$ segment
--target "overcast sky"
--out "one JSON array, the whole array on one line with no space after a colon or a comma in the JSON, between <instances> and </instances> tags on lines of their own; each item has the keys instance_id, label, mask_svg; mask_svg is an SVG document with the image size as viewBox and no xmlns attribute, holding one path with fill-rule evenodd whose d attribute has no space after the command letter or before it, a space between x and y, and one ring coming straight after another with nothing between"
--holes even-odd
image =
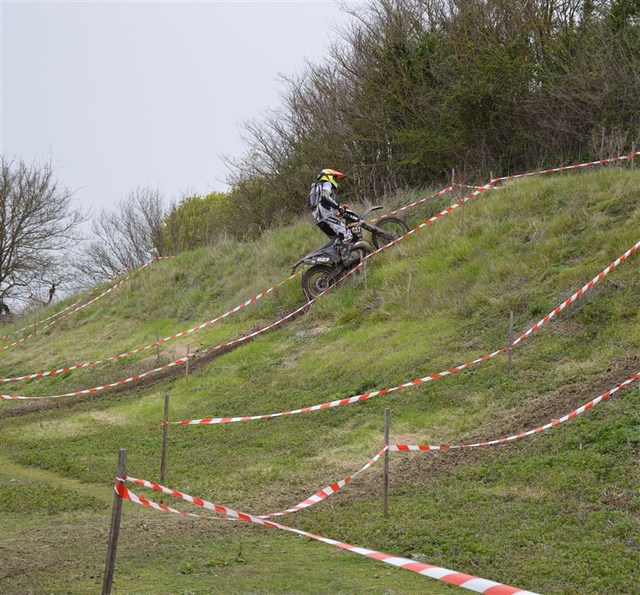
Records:
<instances>
[{"instance_id":1,"label":"overcast sky","mask_svg":"<svg viewBox=\"0 0 640 595\"><path fill-rule=\"evenodd\" d=\"M278 105L283 87L277 75L301 73L306 59L316 63L326 56L329 42L336 37L335 30L347 18L335 1L138 2L1 1L1 110L0 151L7 157L18 157L27 161L52 159L59 182L74 192L76 199L94 212L109 207L139 186L158 188L168 201L190 191L201 193L226 189L221 154L239 156L242 152L239 123Z\"/></svg>"}]
</instances>

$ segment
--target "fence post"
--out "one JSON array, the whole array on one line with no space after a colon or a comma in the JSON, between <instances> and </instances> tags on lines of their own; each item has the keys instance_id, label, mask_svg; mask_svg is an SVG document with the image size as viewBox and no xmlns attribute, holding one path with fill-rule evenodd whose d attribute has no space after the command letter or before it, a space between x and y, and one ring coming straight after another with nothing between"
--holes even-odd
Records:
<instances>
[{"instance_id":1,"label":"fence post","mask_svg":"<svg viewBox=\"0 0 640 595\"><path fill-rule=\"evenodd\" d=\"M383 515L385 519L388 518L388 498L389 476L388 470L389 462L389 452L387 449L384 454L383 488ZM384 424L385 446L389 447L389 436L390 414L390 410L386 407L384 414Z\"/></svg>"},{"instance_id":2,"label":"fence post","mask_svg":"<svg viewBox=\"0 0 640 595\"><path fill-rule=\"evenodd\" d=\"M157 329L156 334L156 364L158 368L160 365L160 345L159 341L160 339L159 332Z\"/></svg>"},{"instance_id":3,"label":"fence post","mask_svg":"<svg viewBox=\"0 0 640 595\"><path fill-rule=\"evenodd\" d=\"M631 158L631 169L634 169L635 167L635 156ZM636 146L634 142L632 145L632 153L636 154L635 153L636 151Z\"/></svg>"},{"instance_id":4,"label":"fence post","mask_svg":"<svg viewBox=\"0 0 640 595\"><path fill-rule=\"evenodd\" d=\"M510 310L510 320L508 340L509 345L508 354L508 374L511 375L512 365L513 338L513 329L514 315L513 310Z\"/></svg>"},{"instance_id":5,"label":"fence post","mask_svg":"<svg viewBox=\"0 0 640 595\"><path fill-rule=\"evenodd\" d=\"M166 467L166 453L167 449L168 429L169 398L169 394L166 394L164 400L164 415L163 419L162 442L161 467L160 474L160 483L164 483L165 479Z\"/></svg>"},{"instance_id":6,"label":"fence post","mask_svg":"<svg viewBox=\"0 0 640 595\"><path fill-rule=\"evenodd\" d=\"M190 349L190 345L188 345L187 344L186 355L185 377L185 378L188 383L189 370L190 356L189 358Z\"/></svg>"},{"instance_id":7,"label":"fence post","mask_svg":"<svg viewBox=\"0 0 640 595\"><path fill-rule=\"evenodd\" d=\"M118 494L114 492L114 496L109 540L102 591L102 595L109 595L111 592L118 539L120 527L122 500ZM120 449L119 451L116 477L123 479L126 475L126 449Z\"/></svg>"}]
</instances>

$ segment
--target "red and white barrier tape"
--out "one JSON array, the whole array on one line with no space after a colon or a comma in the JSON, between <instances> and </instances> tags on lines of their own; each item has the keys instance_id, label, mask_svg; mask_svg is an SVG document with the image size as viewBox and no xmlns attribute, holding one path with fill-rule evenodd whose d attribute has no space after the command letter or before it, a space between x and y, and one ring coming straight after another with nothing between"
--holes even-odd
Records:
<instances>
[{"instance_id":1,"label":"red and white barrier tape","mask_svg":"<svg viewBox=\"0 0 640 595\"><path fill-rule=\"evenodd\" d=\"M177 338L187 336L210 326L244 309L248 306L256 302L296 276L292 275L274 286L254 296L223 314L215 318L205 322L197 326L160 339L154 343L122 353L97 360L82 363L51 370L14 377L0 378L0 383L19 381L52 376L57 374L99 365L107 362L124 358L141 352L150 350L155 348L159 345ZM223 348L234 343L234 342L222 344ZM283 321L279 321L275 324L279 324ZM217 350L221 346L212 349ZM275 325L270 325L270 328Z\"/></svg>"},{"instance_id":2,"label":"red and white barrier tape","mask_svg":"<svg viewBox=\"0 0 640 595\"><path fill-rule=\"evenodd\" d=\"M639 152L633 152L627 155L567 166L552 168L507 176L492 178L489 183L492 187L495 183L527 177L560 172L589 167L599 166L618 161L631 160L640 154ZM377 221L382 217L394 215L412 208L431 200L436 199L450 192L455 188L464 188L479 189L483 187L455 183L447 187L428 196L424 197L370 221L371 222Z\"/></svg>"},{"instance_id":3,"label":"red and white barrier tape","mask_svg":"<svg viewBox=\"0 0 640 595\"><path fill-rule=\"evenodd\" d=\"M365 465L355 472L341 480L333 483L329 485L292 507L282 511L258 516L258 518L264 519L276 517L296 512L314 505L322 501L336 493L343 487L352 481L355 477L375 464L386 451L389 448L386 446L381 450L369 461Z\"/></svg>"},{"instance_id":4,"label":"red and white barrier tape","mask_svg":"<svg viewBox=\"0 0 640 595\"><path fill-rule=\"evenodd\" d=\"M484 191L492 188L494 183L501 180L553 172L603 164L614 161L634 158L638 154L637 152L626 156L619 157L576 165L546 170L513 176L506 178L496 178L484 186L476 188L474 192L457 201L439 213L415 227L397 239L369 254L340 281L342 281L361 268L366 260L372 256L394 245L405 238L451 212L463 204L471 200ZM297 275L292 275L277 285L257 295L218 318L188 330L166 338L161 341L152 344L126 353L113 356L109 358L62 368L45 372L41 372L19 377L0 379L0 382L3 382L48 376L65 371L86 367L107 361L117 359L141 351L153 348L163 341L192 333L230 314L238 311L247 305L256 301L261 297ZM593 280L568 300L557 308L535 326L514 341L513 345L517 344L559 312L593 285L630 254L638 248L640 242L625 254ZM56 398L67 396L73 396L90 392L94 392L122 384L155 372L161 368L149 371L138 377L133 377L107 385L73 393L68 393L64 395L58 395L47 397L25 397L13 395L0 395L0 399ZM227 343L224 343L212 349L213 351L246 341L280 324L308 306L326 292L324 292L318 296L285 317L266 327L249 335ZM231 421L246 421L256 419L267 419L267 418L304 412L338 405L347 404L344 399L339 402L334 400L333 404L327 403L309 408L289 412L285 412L263 416L257 416L238 418L231 418ZM457 368L461 369L493 357L508 350L505 348ZM403 384L402 386L370 394L367 398L407 387ZM198 422L201 420L187 420L184 422L171 422L187 425L186 421ZM102 296L101 296L84 305L80 309L85 307ZM208 423L227 423L225 422L209 421ZM118 284L105 293L104 295L118 286ZM172 362L168 367L176 364L176 362ZM146 263L142 268L152 263ZM27 337L18 342L20 342L30 337ZM408 385L414 385L415 381ZM349 401L358 397L352 397ZM358 395L359 398L365 395ZM449 190L445 189L442 193ZM119 283L126 281L125 279ZM11 345L4 348L11 347Z\"/></svg>"},{"instance_id":5,"label":"red and white barrier tape","mask_svg":"<svg viewBox=\"0 0 640 595\"><path fill-rule=\"evenodd\" d=\"M257 516L262 519L271 518L297 512L310 507L327 499L353 480L359 474L373 466L386 451L393 452L428 451L442 451L460 449L466 449L498 445L503 444L537 434L573 419L614 395L619 391L626 389L629 385L640 378L640 371L633 376L568 414L536 428L507 437L470 444L456 445L419 445L397 444L383 447L373 458L357 471L341 480L331 484L294 506L283 511ZM175 495L180 493L150 482L129 477L128 480L158 491Z\"/></svg>"},{"instance_id":6,"label":"red and white barrier tape","mask_svg":"<svg viewBox=\"0 0 640 595\"><path fill-rule=\"evenodd\" d=\"M488 190L495 189L495 184L502 181L555 172L566 171L574 169L607 164L612 162L632 159L640 153L634 152L628 155L622 156L574 165L520 174L492 179L483 186L465 186L474 189L473 192L453 203L443 210L410 230L401 236L364 257L361 262L344 276L341 280L342 281L361 268L366 260L386 249L398 243L419 230L424 228L468 202L472 200L480 194ZM431 196L417 201L408 206L414 206L432 198ZM448 187L433 196L439 195L450 191L451 187ZM399 211L393 211L390 215ZM404 210L403 206L400 210Z\"/></svg>"},{"instance_id":7,"label":"red and white barrier tape","mask_svg":"<svg viewBox=\"0 0 640 595\"><path fill-rule=\"evenodd\" d=\"M126 272L132 270L131 274L95 298L62 317L61 315L80 303L80 301L75 302L63 310L49 317L21 329L10 334L0 338L1 341L28 329L58 317L58 319L41 328L42 332L63 318L85 308L89 305L100 299L119 287L134 274L158 261L175 257L156 257L144 264L137 269L133 270L129 267L125 268L111 276L108 281L112 281ZM10 345L0 348L0 350L4 350L14 346L36 335L38 333L33 333ZM89 292L94 294L97 289L97 287ZM38 377L36 376L27 376L25 378Z\"/></svg>"},{"instance_id":8,"label":"red and white barrier tape","mask_svg":"<svg viewBox=\"0 0 640 595\"><path fill-rule=\"evenodd\" d=\"M89 306L118 288L133 276L137 272L138 272L153 263L151 262L144 264L138 269L93 299L57 318L40 329L41 333L63 319ZM0 347L0 351L3 351L15 346L37 335L36 331L10 344Z\"/></svg>"},{"instance_id":9,"label":"red and white barrier tape","mask_svg":"<svg viewBox=\"0 0 640 595\"><path fill-rule=\"evenodd\" d=\"M196 355L192 353L167 364L134 376L111 383L99 386L63 394L43 396L28 396L0 394L0 399L7 400L23 400L46 399L53 399L91 394L137 381L152 375L158 372L162 371L184 364Z\"/></svg>"},{"instance_id":10,"label":"red and white barrier tape","mask_svg":"<svg viewBox=\"0 0 640 595\"><path fill-rule=\"evenodd\" d=\"M0 337L0 340L5 340L9 339L13 336L19 334L28 330L35 326L42 324L56 318L79 304L82 300L78 300L60 311L44 319L30 324L7 335Z\"/></svg>"},{"instance_id":11,"label":"red and white barrier tape","mask_svg":"<svg viewBox=\"0 0 640 595\"><path fill-rule=\"evenodd\" d=\"M120 276L130 271L134 271L136 267L132 266L133 265L128 265L116 272L111 275L107 280L112 281L116 279ZM159 261L171 259L176 258L175 256L164 256L160 257L154 257L146 264L152 264Z\"/></svg>"},{"instance_id":12,"label":"red and white barrier tape","mask_svg":"<svg viewBox=\"0 0 640 595\"><path fill-rule=\"evenodd\" d=\"M613 396L618 392L623 390L640 378L640 371L633 376L575 410L561 417L539 427L511 436L471 444L455 445L415 445L399 444L386 446L365 465L353 474L340 481L333 483L297 505L281 512L258 516L261 518L269 518L295 512L313 505L324 500L338 491L359 474L374 465L387 450L391 452L426 451L439 451L476 448L503 444L537 434L573 419Z\"/></svg>"},{"instance_id":13,"label":"red and white barrier tape","mask_svg":"<svg viewBox=\"0 0 640 595\"><path fill-rule=\"evenodd\" d=\"M343 399L290 411L252 416L196 419L192 420L185 420L169 423L177 425L206 425L261 420L320 410L354 403L428 382L459 371L481 362L486 361L510 349L505 347L482 357L439 373L416 379L398 386L362 394ZM575 301L640 247L639 241L594 278L513 342L513 346L519 343L550 320L567 306ZM35 397L15 395L0 394L0 399L9 400L21 400L55 398L75 396L97 392L139 380L154 373L182 364L195 355L192 353L173 362L138 375L112 383L79 391L57 395ZM215 351L247 341L271 329L298 314L307 308L317 299L326 293L324 292L302 306L275 322L259 330L235 340L221 344L208 350Z\"/></svg>"},{"instance_id":14,"label":"red and white barrier tape","mask_svg":"<svg viewBox=\"0 0 640 595\"><path fill-rule=\"evenodd\" d=\"M251 298L223 315L217 318L190 329L165 338L155 343L120 354L99 360L68 366L53 370L0 379L0 382L18 381L49 376L59 373L96 365L109 361L126 357L145 350L153 349L160 343L196 332L216 322L225 317L237 312L261 298L300 273L296 273L272 287ZM485 190L491 188L491 184L483 187L471 187L478 189L471 194L457 201L439 213L415 227L395 240L367 255L363 261L394 245L403 239L434 222L470 200ZM118 284L88 303L69 313L70 315L96 301L129 279L130 275ZM32 337L34 333L10 345L0 348L0 351L14 346ZM363 263L360 263L345 276L342 280L361 268ZM141 269L158 260L172 257L159 257L141 267ZM450 191L450 187L435 195ZM422 202L417 200L413 206ZM52 325L47 325L43 330Z\"/></svg>"},{"instance_id":15,"label":"red and white barrier tape","mask_svg":"<svg viewBox=\"0 0 640 595\"><path fill-rule=\"evenodd\" d=\"M453 184L434 194L413 202L387 214L393 215L450 192L456 187L473 188L475 192L460 200L438 214L414 228L396 240L368 255L365 259L387 248L407 236L435 221L485 190L492 188L496 182L518 178L605 164L611 162L634 158L639 153L635 152L628 155L575 165L549 169L493 179L485 186L473 186L458 184ZM195 327L164 338L154 343L119 354L97 360L46 371L19 376L4 378L0 378L0 382L11 382L50 376L60 373L102 364L106 362L130 356L137 353L155 348L161 343L193 333L213 324L224 318L237 312L256 301L299 274L299 273L289 277L283 281L253 297L235 308L220 316ZM34 333L13 344L4 347L0 350L12 347L35 335ZM175 257L156 257L149 263L145 264L142 268L153 262ZM128 270L128 267L117 273L114 277ZM221 345L225 347L234 342ZM240 339L235 342L240 342L247 339ZM360 265L351 272L359 269ZM371 220L375 222L380 218ZM47 325L43 330L51 325Z\"/></svg>"},{"instance_id":16,"label":"red and white barrier tape","mask_svg":"<svg viewBox=\"0 0 640 595\"><path fill-rule=\"evenodd\" d=\"M224 342L214 347L207 348L205 351L214 352L244 343L253 339L258 336L275 328L296 317L309 308L312 303L326 293L328 291L326 290L306 303L290 312L288 314L274 322L258 330L252 332L247 335L242 336L236 339Z\"/></svg>"},{"instance_id":17,"label":"red and white barrier tape","mask_svg":"<svg viewBox=\"0 0 640 595\"><path fill-rule=\"evenodd\" d=\"M300 274L296 273L272 287L249 299L222 315L191 329L177 333L146 346L98 360L62 367L57 369L24 375L4 378L0 378L0 382L9 382L46 377L60 373L93 366L132 355L139 352L152 349L164 342L194 333L220 320L241 310L254 303L291 279ZM365 257L363 261L394 245L408 236L432 223L482 192L484 188L458 201L390 243L381 247ZM326 292L322 293L281 319L272 324L249 335L218 346L212 349L214 351L247 341L267 331L294 316L314 302ZM360 263L339 281L343 281L362 267L364 263ZM23 341L33 335L20 340ZM126 281L130 276L120 282ZM103 296L98 296L94 301ZM59 395L55 397L68 395Z\"/></svg>"},{"instance_id":18,"label":"red and white barrier tape","mask_svg":"<svg viewBox=\"0 0 640 595\"><path fill-rule=\"evenodd\" d=\"M605 269L556 308L532 327L512 342L514 346L521 342L532 333L545 324L569 305L578 299L587 291L593 287L593 286L632 254L640 248L640 240Z\"/></svg>"},{"instance_id":19,"label":"red and white barrier tape","mask_svg":"<svg viewBox=\"0 0 640 595\"><path fill-rule=\"evenodd\" d=\"M194 333L224 318L237 312L254 303L288 281L300 274L296 273L272 287L249 299L222 315L195 327L175 334L143 347L137 348L133 350L98 360L62 367L57 369L24 375L4 378L0 378L0 382L11 382L46 377L65 372L97 365L132 355L139 352L152 349L164 342ZM443 216L451 212L465 202L472 199L486 188L482 187L473 187L478 188L476 192L458 201L390 243L381 247L365 257L363 261L394 245L411 234L438 220ZM325 291L288 315L265 328L230 342L222 344L212 349L214 351L247 341L269 330L296 315L325 293ZM362 267L364 263L360 263L339 281L342 281Z\"/></svg>"},{"instance_id":20,"label":"red and white barrier tape","mask_svg":"<svg viewBox=\"0 0 640 595\"><path fill-rule=\"evenodd\" d=\"M454 188L460 188L479 189L480 186L465 185L456 183L441 190L413 202L388 213L377 218L370 220L369 223L374 223L384 217L391 216L415 207L426 202L437 199L448 193L452 192Z\"/></svg>"},{"instance_id":21,"label":"red and white barrier tape","mask_svg":"<svg viewBox=\"0 0 640 595\"><path fill-rule=\"evenodd\" d=\"M58 398L83 395L97 392L129 383L140 380L155 373L168 369L172 367L184 364L199 353L190 353L185 356L167 364L140 374L112 383L75 392L49 396L27 396L0 394L0 400L22 400L39 399ZM234 340L220 344L215 347L204 349L208 352L213 352L228 348L248 341L282 324L288 320L295 317L308 308L311 302L307 302L284 317L269 325L251 333ZM65 370L58 370L54 373L60 372ZM313 299L318 299L321 294Z\"/></svg>"},{"instance_id":22,"label":"red and white barrier tape","mask_svg":"<svg viewBox=\"0 0 640 595\"><path fill-rule=\"evenodd\" d=\"M0 382L10 382L51 376L60 373L97 365L132 355L139 352L152 349L162 343L173 339L191 334L211 325L220 320L241 310L254 303L301 273L297 273L290 276L276 285L256 295L222 315L195 327L175 334L148 345L120 354L89 362L62 367L57 369L24 375L4 378L0 378ZM482 188L472 195L459 200L428 220L420 224L395 240L367 255L363 261L394 245L411 234L423 228L449 213L465 202L473 198L486 188ZM310 305L326 292L324 292L283 318L268 326L245 337L218 346L212 349L216 350L246 341L282 323ZM362 267L364 263L360 263L339 281L342 281Z\"/></svg>"},{"instance_id":23,"label":"red and white barrier tape","mask_svg":"<svg viewBox=\"0 0 640 595\"><path fill-rule=\"evenodd\" d=\"M173 513L188 517L220 521L234 521L238 519L220 517L206 516L194 513L178 510L163 504L160 504L142 497L135 497L140 501L123 496L121 492L127 492L132 495L136 496L119 482L126 481L131 481L143 485L147 483L151 484L151 482L147 482L143 480L138 480L134 478L127 477L126 479L116 478L116 493L122 497L136 503L142 504L156 510ZM192 497L185 494L184 495L187 499ZM201 499L195 498L193 500L199 500ZM167 490L169 488L163 488ZM201 501L204 503L207 501ZM208 508L208 506L203 507Z\"/></svg>"},{"instance_id":24,"label":"red and white barrier tape","mask_svg":"<svg viewBox=\"0 0 640 595\"><path fill-rule=\"evenodd\" d=\"M60 311L48 317L30 324L7 335L0 337L0 340L4 340L8 339L14 335L18 334L55 318L66 312L79 304L82 300L78 300ZM131 267L126 267L109 276L106 282L111 282L131 269ZM98 286L97 286L87 291L91 294L95 293L98 289ZM156 258L153 261L162 259L160 258ZM161 257L165 259L169 257Z\"/></svg>"},{"instance_id":25,"label":"red and white barrier tape","mask_svg":"<svg viewBox=\"0 0 640 595\"><path fill-rule=\"evenodd\" d=\"M507 346L469 362L457 366L441 372L413 380L391 388L382 389L324 403L293 410L275 413L249 416L215 417L177 421L169 423L176 425L209 425L262 420L321 410L360 402L381 395L386 394L415 386L450 375L477 364L491 359L500 354L507 352L511 348ZM514 341L513 345L518 344L549 321L570 304L574 302L612 270L625 260L640 247L639 241L589 282Z\"/></svg>"},{"instance_id":26,"label":"red and white barrier tape","mask_svg":"<svg viewBox=\"0 0 640 595\"><path fill-rule=\"evenodd\" d=\"M493 178L491 182L499 182L527 177L543 175L543 174L554 173L578 169L598 166L619 161L629 160L633 160L636 156L640 155L640 152L635 151L627 155L620 156L572 165L554 168L550 168L519 174L512 175Z\"/></svg>"},{"instance_id":27,"label":"red and white barrier tape","mask_svg":"<svg viewBox=\"0 0 640 595\"><path fill-rule=\"evenodd\" d=\"M111 281L115 280L115 279L124 274L134 269L133 268L132 266L127 266L117 271L109 276L108 280Z\"/></svg>"},{"instance_id":28,"label":"red and white barrier tape","mask_svg":"<svg viewBox=\"0 0 640 595\"><path fill-rule=\"evenodd\" d=\"M76 308L46 325L40 329L41 333L61 320L74 313L85 308L96 301L100 299L119 287L131 277L128 276L95 298ZM33 337L37 336L37 331L25 336L14 342L0 347L0 351L3 351L20 344Z\"/></svg>"},{"instance_id":29,"label":"red and white barrier tape","mask_svg":"<svg viewBox=\"0 0 640 595\"><path fill-rule=\"evenodd\" d=\"M535 593L448 569L348 544L300 530L267 520L214 503L197 498L142 480L127 477L126 480L175 496L184 500L226 516L231 519L253 523L297 534L367 557L447 583L459 586L468 590L489 595L535 595ZM166 506L138 496L121 483L116 481L115 491L122 498L150 508L166 512L176 513L185 516L200 516L179 511Z\"/></svg>"},{"instance_id":30,"label":"red and white barrier tape","mask_svg":"<svg viewBox=\"0 0 640 595\"><path fill-rule=\"evenodd\" d=\"M296 505L283 511L259 516L259 518L270 518L296 512L316 504L335 494L355 477L375 464L387 450L391 452L426 451L439 451L476 448L503 444L537 434L573 419L582 414L621 391L640 378L640 371L630 378L575 410L542 426L514 435L502 438L470 444L456 445L415 445L399 444L386 446L380 451L367 463L357 471L342 480L333 483Z\"/></svg>"},{"instance_id":31,"label":"red and white barrier tape","mask_svg":"<svg viewBox=\"0 0 640 595\"><path fill-rule=\"evenodd\" d=\"M623 390L636 380L640 379L640 371L628 379L606 392L566 415L562 417L537 428L503 438L480 442L471 444L455 445L408 445L404 444L392 445L388 447L389 451L396 452L419 451L441 451L459 449L468 449L502 444L533 435L557 426L576 417L592 408L603 401L609 398L619 391Z\"/></svg>"},{"instance_id":32,"label":"red and white barrier tape","mask_svg":"<svg viewBox=\"0 0 640 595\"><path fill-rule=\"evenodd\" d=\"M6 340L15 335L25 331L33 327L49 321L57 317L78 305L82 300L78 300L60 311L42 320L39 320L13 332L7 335L0 337L0 340ZM111 282L125 272L129 270L128 267L111 276L107 280L107 282ZM99 287L95 287L94 289L89 290L89 293L95 293Z\"/></svg>"},{"instance_id":33,"label":"red and white barrier tape","mask_svg":"<svg viewBox=\"0 0 640 595\"><path fill-rule=\"evenodd\" d=\"M156 342L124 353L111 356L103 359L20 376L0 378L0 382L11 382L46 377L65 372L97 365L110 361L120 359L142 351L153 349L163 342L191 334L209 326L247 307L273 291L277 288L300 274L295 273L274 286L256 295L220 316L192 328L161 339ZM283 323L306 309L315 301L327 291L325 291L277 321L259 330L232 341L223 343L208 350L215 351L245 342ZM402 236L393 242L382 247L367 256L367 258L393 245L414 231L423 227L455 208L455 207L446 210ZM70 394L47 397L29 397L0 395L0 399L57 398L65 396L73 396ZM131 378L113 384L95 388L101 390L123 383L131 381ZM340 280L341 281L357 270L361 268L361 263ZM120 282L121 283L127 280L130 276ZM147 373L152 373L158 370L154 370ZM83 393L72 393L74 395Z\"/></svg>"},{"instance_id":34,"label":"red and white barrier tape","mask_svg":"<svg viewBox=\"0 0 640 595\"><path fill-rule=\"evenodd\" d=\"M21 400L42 399L67 397L93 393L130 383L141 379L163 370L186 363L189 359L199 354L197 353L190 353L185 356L167 364L140 374L108 384L79 391L51 396L28 396L0 394L0 400ZM277 321L249 334L234 340L220 344L215 347L204 350L212 353L250 340L261 334L266 332L282 324L288 320L298 315L309 307L312 301L319 298L323 294L320 294L310 302L304 304ZM60 372L65 370L58 370L54 373Z\"/></svg>"},{"instance_id":35,"label":"red and white barrier tape","mask_svg":"<svg viewBox=\"0 0 640 595\"><path fill-rule=\"evenodd\" d=\"M573 419L582 414L621 391L640 378L640 371L633 376L575 410L561 417L539 427L511 436L476 443L459 445L414 445L400 444L385 446L369 461L362 467L350 475L339 481L334 482L292 507L279 512L261 515L257 517L263 519L271 518L297 512L310 507L327 499L353 480L358 475L373 466L382 456L386 451L395 452L424 451L440 451L460 449L467 449L504 444L510 442L540 433ZM134 482L156 489L155 485L141 483L141 481L130 478Z\"/></svg>"}]
</instances>

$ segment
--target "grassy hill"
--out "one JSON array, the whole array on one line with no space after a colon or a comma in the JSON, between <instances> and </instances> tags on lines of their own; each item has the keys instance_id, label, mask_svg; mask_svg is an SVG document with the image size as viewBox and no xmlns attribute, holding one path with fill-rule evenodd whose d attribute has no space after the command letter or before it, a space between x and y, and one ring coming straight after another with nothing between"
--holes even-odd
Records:
<instances>
[{"instance_id":1,"label":"grassy hill","mask_svg":"<svg viewBox=\"0 0 640 595\"><path fill-rule=\"evenodd\" d=\"M525 331L640 240L640 173L625 167L523 180L482 196L372 259L362 274L318 301L306 315L194 370L188 377L54 401L0 402L0 590L4 593L97 593L102 580L117 450L127 448L129 475L159 481L163 401L170 394L170 420L272 413L313 405L407 382L481 357L506 345L511 310L517 334ZM375 466L323 503L284 518L282 523L328 537L544 593L636 593L640 563L640 391L637 384L561 427L510 444L474 450L390 455L389 519L382 519L382 464ZM640 371L640 255L635 253L581 298L515 348L511 373L504 355L440 379L347 406L271 420L210 426L170 426L166 485L258 515L283 510L358 469L382 447L384 408L391 409L391 444L459 444L503 437L542 425L576 408ZM123 593L287 592L450 593L462 590L302 538L244 524L186 519L125 503L113 591ZM247 243L225 242L143 269L110 295L0 355L1 376L17 376L122 353L216 317L286 277L293 262L323 239L306 220ZM304 302L297 278L237 314L203 330L162 344L161 363L264 327ZM155 349L53 377L0 385L3 393L36 396L57 394L112 382L157 366ZM412 209L407 217L414 226L453 201L450 197ZM178 501L132 486L137 494L178 507ZM71 303L72 299L44 311L43 318Z\"/></svg>"}]
</instances>

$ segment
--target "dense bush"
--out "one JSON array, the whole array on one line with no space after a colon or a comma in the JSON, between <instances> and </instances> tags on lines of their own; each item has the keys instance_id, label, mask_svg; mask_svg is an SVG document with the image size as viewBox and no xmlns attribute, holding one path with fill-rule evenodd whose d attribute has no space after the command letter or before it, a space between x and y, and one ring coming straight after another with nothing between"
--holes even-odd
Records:
<instances>
[{"instance_id":1,"label":"dense bush","mask_svg":"<svg viewBox=\"0 0 640 595\"><path fill-rule=\"evenodd\" d=\"M352 17L323 65L309 65L304 75L288 80L283 105L258 122L246 124L247 154L231 163L232 202L245 212L244 230L257 231L304 209L304 198L315 173L322 167L335 167L350 174L345 193L361 198L409 187L423 187L445 181L455 167L458 178L483 179L490 175L530 169L545 164L556 164L629 150L640 138L640 0L570 0L560 3L536 0L378 0L350 10Z\"/></svg>"},{"instance_id":2,"label":"dense bush","mask_svg":"<svg viewBox=\"0 0 640 595\"><path fill-rule=\"evenodd\" d=\"M184 198L178 203L171 206L169 211L163 219L163 226L162 233L165 250L169 253L176 253L211 244L224 233L228 209L228 196L223 193L214 192L204 197L196 196L189 196Z\"/></svg>"},{"instance_id":3,"label":"dense bush","mask_svg":"<svg viewBox=\"0 0 640 595\"><path fill-rule=\"evenodd\" d=\"M342 190L344 199L361 201L408 188L418 190L448 182L454 169L457 181L485 181L491 173L499 175L622 153L640 145L640 0L568 0L560 3L543 0L375 0L346 10L351 14L324 63L309 66L304 74L286 80L282 105L259 120L244 124L246 154L228 162L231 193L185 198L164 217L163 251L173 253L212 243L225 234L241 239L255 236L303 212L309 186L319 169L331 166L349 174Z\"/></svg>"}]
</instances>

